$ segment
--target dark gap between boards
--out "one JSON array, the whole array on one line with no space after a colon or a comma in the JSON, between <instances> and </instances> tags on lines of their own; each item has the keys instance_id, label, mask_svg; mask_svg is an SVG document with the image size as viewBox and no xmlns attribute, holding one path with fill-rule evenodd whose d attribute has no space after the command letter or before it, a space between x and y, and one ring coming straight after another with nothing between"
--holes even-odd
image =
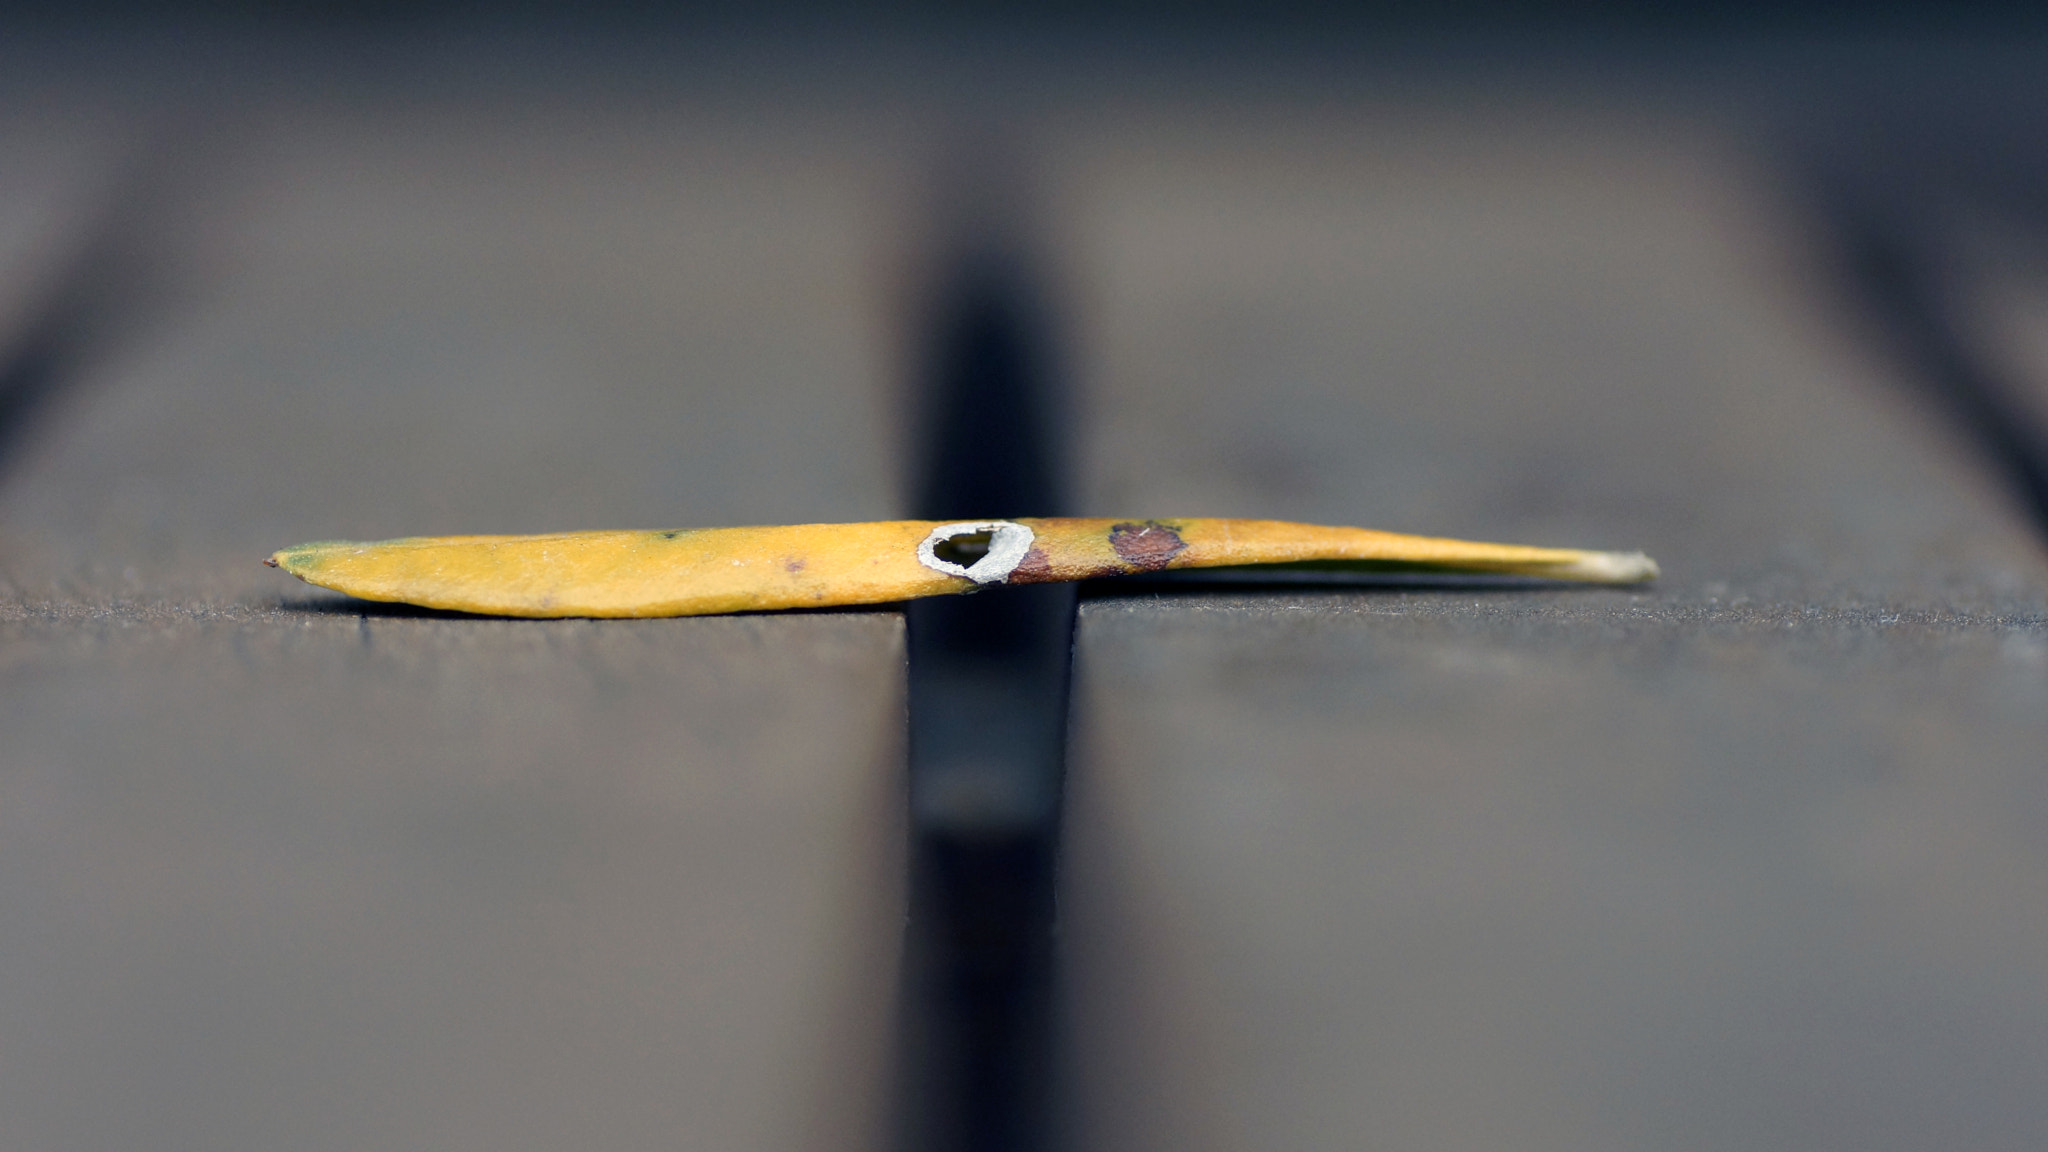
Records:
<instances>
[{"instance_id":1,"label":"dark gap between boards","mask_svg":"<svg viewBox=\"0 0 2048 1152\"><path fill-rule=\"evenodd\" d=\"M1075 594L1069 585L1041 585L922 600L908 605L911 837L910 928L905 957L899 1145L919 1152L1024 1152L1045 1146L1051 1126L1055 1006L1053 915ZM1031 268L1014 252L968 247L944 267L928 303L917 442L922 452L910 512L923 520L1059 515L1065 507L1059 476L1062 403L1052 329Z\"/></svg>"}]
</instances>

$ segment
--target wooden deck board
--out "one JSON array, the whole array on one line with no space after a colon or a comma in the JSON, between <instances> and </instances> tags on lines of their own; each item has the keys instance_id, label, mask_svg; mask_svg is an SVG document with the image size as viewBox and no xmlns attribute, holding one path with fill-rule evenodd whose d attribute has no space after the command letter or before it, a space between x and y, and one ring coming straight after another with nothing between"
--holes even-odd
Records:
<instances>
[{"instance_id":1,"label":"wooden deck board","mask_svg":"<svg viewBox=\"0 0 2048 1152\"><path fill-rule=\"evenodd\" d=\"M901 300L888 281L904 173L885 140L850 141L819 107L718 110L532 87L491 102L401 98L312 84L258 86L226 104L213 151L175 177L155 225L136 240L168 280L151 327L101 351L88 376L70 383L19 454L0 499L0 558L24 596L147 590L210 599L272 596L290 586L253 565L275 548L309 539L877 519L895 511Z\"/></svg>"},{"instance_id":2,"label":"wooden deck board","mask_svg":"<svg viewBox=\"0 0 2048 1152\"><path fill-rule=\"evenodd\" d=\"M19 431L0 495L0 893L0 1107L14 1142L47 1148L848 1148L885 1141L905 888L902 622L859 613L612 624L478 620L363 608L259 566L270 549L313 538L880 518L894 510L892 296L873 287L897 168L810 112L693 111L536 85L478 102L258 74L213 91L214 128L126 236L158 277L147 322L111 332Z\"/></svg>"},{"instance_id":3,"label":"wooden deck board","mask_svg":"<svg viewBox=\"0 0 2048 1152\"><path fill-rule=\"evenodd\" d=\"M889 615L825 615L615 624L234 612L180 618L122 613L1 624L0 923L9 942L0 970L0 1110L23 1145L70 1147L838 1148L881 1140L902 905L901 624Z\"/></svg>"},{"instance_id":4,"label":"wooden deck board","mask_svg":"<svg viewBox=\"0 0 2048 1152\"><path fill-rule=\"evenodd\" d=\"M1125 587L1084 606L1060 918L1077 1147L2037 1148L2048 1128L2038 1091L2048 866L2038 848L2048 564L2017 503L1851 323L1727 102L1576 79L1319 84L1250 65L1210 84L1107 55L988 69L887 52L826 80L744 53L692 80L547 76L471 58L473 72L279 60L180 92L211 130L124 226L151 276L147 322L109 329L13 441L0 496L0 1114L31 1143L56 1147L841 1147L882 1142L902 914L901 623L866 613L635 623L513 623L361 609L257 566L271 548L311 538L878 518L896 513L917 245L933 112L1018 130L1025 234L1048 245L1052 320L1078 414L1077 513L1284 517L1450 535L1650 550L1667 577L1643 590ZM69 211L103 157L90 148L0 176L0 337L91 216ZM109 81L131 116L150 79Z\"/></svg>"},{"instance_id":5,"label":"wooden deck board","mask_svg":"<svg viewBox=\"0 0 2048 1152\"><path fill-rule=\"evenodd\" d=\"M1860 350L1734 125L1708 116L1471 98L1459 105L1262 108L1106 130L1070 164L1078 291L1092 300L1091 513L1279 515L1467 537L1648 549L1667 575L1651 589L1554 591L1149 587L1093 600L1081 613L1061 928L1070 977L1077 1145L1092 1148L1510 1147L1567 1149L2032 1147L2048 1133L2038 1091L2044 1003L2027 975L2048 961L2036 915L2048 870L2030 823L2048 804L2037 762L2048 739L2048 566L2017 505L1877 355Z\"/></svg>"}]
</instances>

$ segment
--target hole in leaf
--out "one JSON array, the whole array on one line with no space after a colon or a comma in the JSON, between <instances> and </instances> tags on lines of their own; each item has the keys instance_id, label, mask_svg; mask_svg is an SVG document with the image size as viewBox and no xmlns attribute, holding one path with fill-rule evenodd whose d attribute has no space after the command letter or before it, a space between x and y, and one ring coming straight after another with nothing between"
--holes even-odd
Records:
<instances>
[{"instance_id":1,"label":"hole in leaf","mask_svg":"<svg viewBox=\"0 0 2048 1152\"><path fill-rule=\"evenodd\" d=\"M935 557L943 561L963 567L971 567L986 555L993 534L990 530L973 533L954 535L933 545L932 552Z\"/></svg>"}]
</instances>

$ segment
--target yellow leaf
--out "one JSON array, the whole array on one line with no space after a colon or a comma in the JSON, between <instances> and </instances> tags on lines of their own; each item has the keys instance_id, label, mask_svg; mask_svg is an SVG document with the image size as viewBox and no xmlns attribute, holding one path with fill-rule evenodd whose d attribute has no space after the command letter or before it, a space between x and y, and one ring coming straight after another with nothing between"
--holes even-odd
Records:
<instances>
[{"instance_id":1,"label":"yellow leaf","mask_svg":"<svg viewBox=\"0 0 2048 1152\"><path fill-rule=\"evenodd\" d=\"M1052 582L1178 569L1281 564L1402 565L1622 584L1655 578L1658 567L1645 555L1479 543L1273 521L1222 519L1133 520L1052 518L958 522L904 521L686 530L577 532L529 536L420 537L378 542L319 542L283 549L266 561L310 583L366 599L488 614L529 617L659 617L879 603L966 592L988 585Z\"/></svg>"}]
</instances>

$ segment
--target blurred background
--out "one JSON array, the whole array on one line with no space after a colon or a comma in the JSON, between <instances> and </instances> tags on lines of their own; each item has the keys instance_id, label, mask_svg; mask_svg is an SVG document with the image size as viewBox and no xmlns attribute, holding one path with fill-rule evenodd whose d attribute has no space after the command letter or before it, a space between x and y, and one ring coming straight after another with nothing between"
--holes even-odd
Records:
<instances>
[{"instance_id":1,"label":"blurred background","mask_svg":"<svg viewBox=\"0 0 2048 1152\"><path fill-rule=\"evenodd\" d=\"M17 3L0 10L0 987L0 1145L25 1148L1072 1147L2038 1148L2048 1136L2047 788L2037 778L2048 685L2048 21L2023 4L732 4ZM301 539L1050 514L1258 517L1651 552L1667 575L1649 590L1148 583L1008 591L908 609L627 623L488 621L363 604L286 582L255 560Z\"/></svg>"}]
</instances>

